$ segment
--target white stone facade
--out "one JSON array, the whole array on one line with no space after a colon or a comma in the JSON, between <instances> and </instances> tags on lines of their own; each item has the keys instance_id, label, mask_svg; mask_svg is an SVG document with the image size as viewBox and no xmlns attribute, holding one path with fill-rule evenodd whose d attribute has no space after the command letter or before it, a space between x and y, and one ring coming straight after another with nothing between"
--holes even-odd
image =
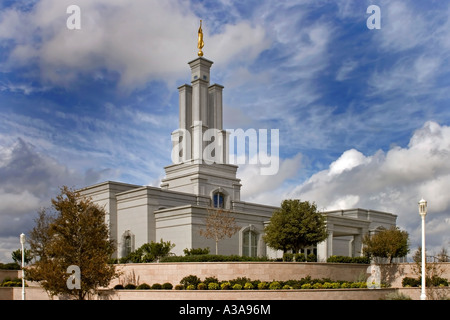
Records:
<instances>
[{"instance_id":1,"label":"white stone facade","mask_svg":"<svg viewBox=\"0 0 450 320\"><path fill-rule=\"evenodd\" d=\"M177 162L165 168L166 176L159 188L108 181L81 189L81 193L91 197L97 203L105 207L107 213L106 220L110 230L110 237L116 241L118 247L115 257L122 257L145 243L161 240L170 241L176 245L172 252L182 256L184 248L210 248L211 252L215 253L215 242L202 237L199 232L204 227L209 208L215 206L230 210L235 218L240 230L230 238L219 241L219 254L233 254L257 256L281 257L282 253L272 250L266 246L262 238L265 226L277 207L245 202L240 200L241 183L236 174L238 167L228 163L228 136L222 125L222 96L223 86L215 84L210 85L210 69L213 63L202 56L188 63L191 68L191 85L179 86L179 127L187 133L183 136L181 131L175 131L172 135L172 157L175 153ZM389 213L360 209L325 212L329 239L306 252L316 252L319 262L334 254L360 257L363 235L376 230L379 226L388 227L396 224L396 216ZM208 164L203 157L203 150L208 147L208 142L201 138L208 129L214 129L217 137L221 139L220 150L215 149L216 163Z\"/></svg>"}]
</instances>

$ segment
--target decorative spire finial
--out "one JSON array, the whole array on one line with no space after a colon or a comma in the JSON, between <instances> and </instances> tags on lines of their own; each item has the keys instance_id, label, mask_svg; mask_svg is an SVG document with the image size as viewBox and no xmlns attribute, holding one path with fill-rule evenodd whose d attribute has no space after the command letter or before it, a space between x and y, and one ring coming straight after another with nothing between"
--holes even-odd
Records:
<instances>
[{"instance_id":1,"label":"decorative spire finial","mask_svg":"<svg viewBox=\"0 0 450 320\"><path fill-rule=\"evenodd\" d=\"M202 20L200 20L200 26L198 32L198 50L199 48L198 56L203 56L202 48L204 47L203 35L202 26Z\"/></svg>"}]
</instances>

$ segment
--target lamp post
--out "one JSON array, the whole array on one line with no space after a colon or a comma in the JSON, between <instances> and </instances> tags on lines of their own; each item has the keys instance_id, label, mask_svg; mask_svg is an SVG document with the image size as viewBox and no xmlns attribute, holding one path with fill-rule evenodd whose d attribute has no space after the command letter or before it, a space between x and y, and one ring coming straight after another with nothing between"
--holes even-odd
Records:
<instances>
[{"instance_id":1,"label":"lamp post","mask_svg":"<svg viewBox=\"0 0 450 320\"><path fill-rule=\"evenodd\" d=\"M25 255L24 249L25 239L25 235L23 232L20 236L20 240L22 253L22 300L25 300L25 287L24 270L24 253Z\"/></svg>"},{"instance_id":2,"label":"lamp post","mask_svg":"<svg viewBox=\"0 0 450 320\"><path fill-rule=\"evenodd\" d=\"M425 290L426 286L426 282L425 267L426 262L425 235L425 217L427 213L427 201L426 201L422 198L419 202L419 213L422 219L422 262L421 271L422 275L421 284L421 292L420 299L422 300L426 300L426 294Z\"/></svg>"}]
</instances>

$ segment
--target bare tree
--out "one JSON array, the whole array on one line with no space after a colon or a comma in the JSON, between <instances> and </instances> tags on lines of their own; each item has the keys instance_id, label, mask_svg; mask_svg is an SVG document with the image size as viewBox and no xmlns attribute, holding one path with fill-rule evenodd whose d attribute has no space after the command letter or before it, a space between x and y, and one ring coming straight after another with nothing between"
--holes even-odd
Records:
<instances>
[{"instance_id":1,"label":"bare tree","mask_svg":"<svg viewBox=\"0 0 450 320\"><path fill-rule=\"evenodd\" d=\"M239 230L239 226L236 224L235 219L231 214L231 212L222 208L208 208L208 214L205 220L205 229L200 229L200 235L206 238L215 240L216 248L216 256L218 253L218 242L226 237L230 238Z\"/></svg>"}]
</instances>

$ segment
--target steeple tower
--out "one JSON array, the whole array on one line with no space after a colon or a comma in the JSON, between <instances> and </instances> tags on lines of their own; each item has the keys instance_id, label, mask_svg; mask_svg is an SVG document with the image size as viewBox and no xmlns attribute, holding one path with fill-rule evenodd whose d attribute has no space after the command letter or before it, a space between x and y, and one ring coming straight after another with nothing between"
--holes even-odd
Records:
<instances>
[{"instance_id":1,"label":"steeple tower","mask_svg":"<svg viewBox=\"0 0 450 320\"><path fill-rule=\"evenodd\" d=\"M165 168L166 176L161 186L164 189L179 191L212 197L214 192L218 189L225 197L225 206L230 205L231 201L240 201L240 180L236 178L237 166L228 164L228 134L223 128L223 112L222 93L224 87L218 84L210 84L210 69L214 62L200 56L188 63L191 70L191 84L185 84L179 87L179 129L172 133L173 148L172 153L172 160L176 163ZM200 46L200 35L199 37L199 50Z\"/></svg>"}]
</instances>

